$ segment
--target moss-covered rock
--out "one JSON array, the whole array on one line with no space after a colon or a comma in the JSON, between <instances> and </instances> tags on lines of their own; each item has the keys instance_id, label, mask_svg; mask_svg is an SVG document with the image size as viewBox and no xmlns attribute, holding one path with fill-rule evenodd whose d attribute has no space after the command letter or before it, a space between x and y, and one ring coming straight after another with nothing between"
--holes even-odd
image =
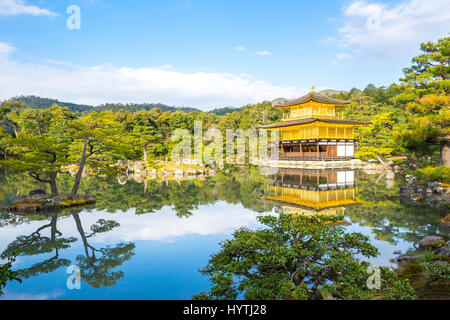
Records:
<instances>
[{"instance_id":1,"label":"moss-covered rock","mask_svg":"<svg viewBox=\"0 0 450 320\"><path fill-rule=\"evenodd\" d=\"M424 238L419 242L419 246L423 248L427 248L436 249L441 247L445 245L445 242L443 238L439 236L428 236Z\"/></svg>"},{"instance_id":2,"label":"moss-covered rock","mask_svg":"<svg viewBox=\"0 0 450 320\"><path fill-rule=\"evenodd\" d=\"M18 197L12 200L7 207L8 210L18 212L30 212L37 211L54 210L67 207L77 206L84 205L96 202L96 198L94 194L78 195L74 197L68 196L50 195L43 193L39 193L37 194L31 194L28 196L24 196Z\"/></svg>"}]
</instances>

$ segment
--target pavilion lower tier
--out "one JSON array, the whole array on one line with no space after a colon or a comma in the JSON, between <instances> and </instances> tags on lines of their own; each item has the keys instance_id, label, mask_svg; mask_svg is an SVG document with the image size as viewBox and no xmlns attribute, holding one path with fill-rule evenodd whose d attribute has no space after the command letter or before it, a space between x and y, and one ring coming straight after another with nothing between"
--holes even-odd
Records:
<instances>
[{"instance_id":1,"label":"pavilion lower tier","mask_svg":"<svg viewBox=\"0 0 450 320\"><path fill-rule=\"evenodd\" d=\"M280 141L277 143L271 143L279 148L279 160L303 161L307 161L348 160L353 159L355 151L355 139L344 139L340 140L324 139L309 139L305 140L292 140Z\"/></svg>"}]
</instances>

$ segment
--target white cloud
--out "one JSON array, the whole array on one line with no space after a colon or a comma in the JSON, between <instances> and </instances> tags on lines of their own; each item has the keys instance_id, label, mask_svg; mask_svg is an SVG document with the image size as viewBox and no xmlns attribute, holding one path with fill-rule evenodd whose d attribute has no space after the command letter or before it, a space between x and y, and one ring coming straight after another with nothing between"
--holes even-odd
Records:
<instances>
[{"instance_id":1,"label":"white cloud","mask_svg":"<svg viewBox=\"0 0 450 320\"><path fill-rule=\"evenodd\" d=\"M246 51L246 48L242 46L238 45L240 46L235 47L235 50L240 51Z\"/></svg>"},{"instance_id":2,"label":"white cloud","mask_svg":"<svg viewBox=\"0 0 450 320\"><path fill-rule=\"evenodd\" d=\"M257 55L264 56L268 56L272 55L272 53L268 51L260 51L256 52Z\"/></svg>"},{"instance_id":3,"label":"white cloud","mask_svg":"<svg viewBox=\"0 0 450 320\"><path fill-rule=\"evenodd\" d=\"M339 60L349 60L353 58L353 55L346 53L338 53L340 54L336 54L335 57Z\"/></svg>"},{"instance_id":4,"label":"white cloud","mask_svg":"<svg viewBox=\"0 0 450 320\"><path fill-rule=\"evenodd\" d=\"M139 215L135 215L135 209L131 208L125 211L120 211L112 215L108 212L95 210L79 213L83 225L86 230L99 219L112 220L117 222L121 225L113 231L96 235L95 242L101 243L108 242L149 240L169 242L174 241L179 237L190 235L208 235L229 234L238 228L245 227L253 228L260 225L256 218L259 214L249 209L244 208L241 204L231 205L221 200L213 204L199 206L189 218L178 218L170 206L166 206L155 213ZM0 253L19 235L25 235L30 234L43 225L45 221L32 221L15 226L9 225L1 228L0 237ZM66 237L80 237L74 225L73 216L58 218L58 230ZM46 229L42 235L46 235Z\"/></svg>"},{"instance_id":5,"label":"white cloud","mask_svg":"<svg viewBox=\"0 0 450 320\"><path fill-rule=\"evenodd\" d=\"M383 57L406 54L417 51L421 42L428 41L434 41L438 38L447 36L450 29L450 0L406 0L394 5L389 5L379 2L370 2L362 0L358 0L343 8L344 24L339 30L339 39L328 38L327 41L334 41L344 47L349 47L360 55L376 57Z\"/></svg>"},{"instance_id":6,"label":"white cloud","mask_svg":"<svg viewBox=\"0 0 450 320\"><path fill-rule=\"evenodd\" d=\"M6 294L0 298L0 300L49 300L56 299L62 296L62 292L47 293L43 293L33 294L20 292L20 293L6 291Z\"/></svg>"},{"instance_id":7,"label":"white cloud","mask_svg":"<svg viewBox=\"0 0 450 320\"><path fill-rule=\"evenodd\" d=\"M351 54L347 53L339 53L334 55L335 58L337 58L333 61L331 61L331 65L336 66L346 66L346 67L351 65L350 61L355 57Z\"/></svg>"},{"instance_id":8,"label":"white cloud","mask_svg":"<svg viewBox=\"0 0 450 320\"><path fill-rule=\"evenodd\" d=\"M23 0L0 0L0 16L21 15L23 14L28 15L32 15L36 16L41 15L55 15L57 14L47 9L42 9L38 7L33 5L29 5Z\"/></svg>"},{"instance_id":9,"label":"white cloud","mask_svg":"<svg viewBox=\"0 0 450 320\"><path fill-rule=\"evenodd\" d=\"M230 106L240 106L265 100L270 100L280 97L291 98L303 95L307 90L293 87L284 87L251 78L246 75L235 75L227 73L209 72L200 72L188 73L176 70L168 66L162 66L139 68L120 67L109 65L93 66L95 67L78 66L61 61L48 60L41 63L26 63L18 61L7 55L11 50L11 46L3 44L5 54L0 56L0 99L6 99L18 95L35 95L54 98L64 101L93 105L109 102L123 103L128 102L142 103L147 102L158 102L170 105L198 107L207 110L217 107Z\"/></svg>"},{"instance_id":10,"label":"white cloud","mask_svg":"<svg viewBox=\"0 0 450 320\"><path fill-rule=\"evenodd\" d=\"M129 241L147 240L162 241L175 241L177 237L195 234L200 235L207 235L228 234L240 227L254 227L258 225L256 218L258 214L248 209L243 208L241 204L235 205L226 204L223 200L210 205L201 206L188 218L180 218L176 216L170 207L164 207L161 211L156 214L141 215L138 220L133 209L128 210L111 218L121 223L120 227L115 230L115 232L100 234L96 238L96 242L108 242L112 238L116 240ZM83 224L87 225L92 224L103 216L104 219L111 219L110 214L97 211L93 215L83 215ZM60 226L63 230L65 226Z\"/></svg>"},{"instance_id":11,"label":"white cloud","mask_svg":"<svg viewBox=\"0 0 450 320\"><path fill-rule=\"evenodd\" d=\"M240 76L244 78L251 78L252 76L252 75L245 73L241 73Z\"/></svg>"},{"instance_id":12,"label":"white cloud","mask_svg":"<svg viewBox=\"0 0 450 320\"><path fill-rule=\"evenodd\" d=\"M0 55L8 55L16 49L12 46L6 43L2 42L0 42Z\"/></svg>"}]
</instances>

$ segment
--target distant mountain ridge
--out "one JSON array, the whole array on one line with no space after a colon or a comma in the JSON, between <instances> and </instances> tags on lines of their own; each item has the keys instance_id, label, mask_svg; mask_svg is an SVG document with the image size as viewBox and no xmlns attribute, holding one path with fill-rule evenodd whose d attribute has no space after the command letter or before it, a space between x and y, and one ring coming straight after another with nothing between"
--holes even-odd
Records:
<instances>
[{"instance_id":1,"label":"distant mountain ridge","mask_svg":"<svg viewBox=\"0 0 450 320\"><path fill-rule=\"evenodd\" d=\"M93 107L88 105L78 104L67 102L62 102L56 99L47 98L43 98L32 95L27 96L19 96L11 98L11 99L21 103L26 103L30 108L43 109L50 108L54 104L64 107L68 107L71 112L81 112L90 111Z\"/></svg>"},{"instance_id":2,"label":"distant mountain ridge","mask_svg":"<svg viewBox=\"0 0 450 320\"><path fill-rule=\"evenodd\" d=\"M31 108L43 109L49 108L54 104L64 107L68 107L71 112L86 112L97 111L99 112L108 110L117 111L121 109L131 112L142 110L150 110L156 107L160 109L164 112L168 111L173 112L178 110L186 112L199 111L199 109L188 107L176 107L158 103L144 103L140 104L132 103L123 104L117 103L108 103L97 106L92 106L67 102L63 102L56 99L38 97L33 95L21 96L13 97L12 99L21 103L26 103Z\"/></svg>"},{"instance_id":3,"label":"distant mountain ridge","mask_svg":"<svg viewBox=\"0 0 450 320\"><path fill-rule=\"evenodd\" d=\"M92 106L67 102L63 102L56 99L38 97L33 95L27 96L19 96L10 98L21 103L26 103L31 108L42 109L49 108L54 104L64 107L66 107L72 112L86 112L97 111L99 112L109 110L116 112L123 109L129 112L135 112L140 110L144 110L148 111L154 108L158 108L164 112L168 111L173 112L178 111L182 111L187 113L195 111L201 111L200 109L189 107L180 107L170 106L160 103L143 103L139 104L135 103L128 103L124 104L118 103L108 103L97 106ZM214 109L208 112L218 115L222 115L243 109L242 108L225 107Z\"/></svg>"},{"instance_id":4,"label":"distant mountain ridge","mask_svg":"<svg viewBox=\"0 0 450 320\"><path fill-rule=\"evenodd\" d=\"M100 112L110 110L116 112L122 109L131 112L135 112L140 110L144 110L148 111L154 108L158 108L164 112L168 111L173 112L178 111L182 111L187 113L195 111L201 111L195 108L189 107L179 107L169 106L164 104L158 103L147 103L139 104L129 103L125 104L115 103L106 103L108 104L103 104L93 108L93 110Z\"/></svg>"},{"instance_id":5,"label":"distant mountain ridge","mask_svg":"<svg viewBox=\"0 0 450 320\"><path fill-rule=\"evenodd\" d=\"M320 94L326 96L330 96L344 92L344 90L327 89L326 90L322 90L318 92Z\"/></svg>"},{"instance_id":6,"label":"distant mountain ridge","mask_svg":"<svg viewBox=\"0 0 450 320\"><path fill-rule=\"evenodd\" d=\"M44 109L49 108L54 104L64 107L66 107L72 112L81 112L79 113L97 111L99 112L109 110L116 112L122 109L132 113L140 110L144 110L148 111L154 108L158 108L164 112L168 111L171 112L182 111L187 113L202 110L191 107L179 107L171 106L160 103L128 103L124 104L120 103L108 103L97 106L92 106L68 102L63 102L56 99L48 98L44 98L32 95L22 96L13 97L12 99L21 103L26 103L31 108ZM213 113L219 116L242 110L242 107L223 107L214 109L207 112ZM330 96L342 92L342 90L327 89L317 93ZM287 100L284 98L279 98L272 101L273 104Z\"/></svg>"},{"instance_id":7,"label":"distant mountain ridge","mask_svg":"<svg viewBox=\"0 0 450 320\"><path fill-rule=\"evenodd\" d=\"M217 108L207 112L213 113L219 116L238 111L240 111L244 108L242 107L224 107L220 108Z\"/></svg>"}]
</instances>

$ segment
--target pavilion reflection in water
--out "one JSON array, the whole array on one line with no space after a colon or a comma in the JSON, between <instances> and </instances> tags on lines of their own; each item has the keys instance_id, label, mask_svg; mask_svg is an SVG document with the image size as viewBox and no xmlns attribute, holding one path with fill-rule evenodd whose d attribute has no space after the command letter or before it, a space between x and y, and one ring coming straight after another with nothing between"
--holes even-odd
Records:
<instances>
[{"instance_id":1,"label":"pavilion reflection in water","mask_svg":"<svg viewBox=\"0 0 450 320\"><path fill-rule=\"evenodd\" d=\"M280 168L277 174L272 177L268 189L270 196L266 197L265 201L281 205L284 213L300 214L305 215L319 214L324 215L343 215L346 206L353 205L359 203L355 197L355 172L352 170L319 170L284 168Z\"/></svg>"}]
</instances>

